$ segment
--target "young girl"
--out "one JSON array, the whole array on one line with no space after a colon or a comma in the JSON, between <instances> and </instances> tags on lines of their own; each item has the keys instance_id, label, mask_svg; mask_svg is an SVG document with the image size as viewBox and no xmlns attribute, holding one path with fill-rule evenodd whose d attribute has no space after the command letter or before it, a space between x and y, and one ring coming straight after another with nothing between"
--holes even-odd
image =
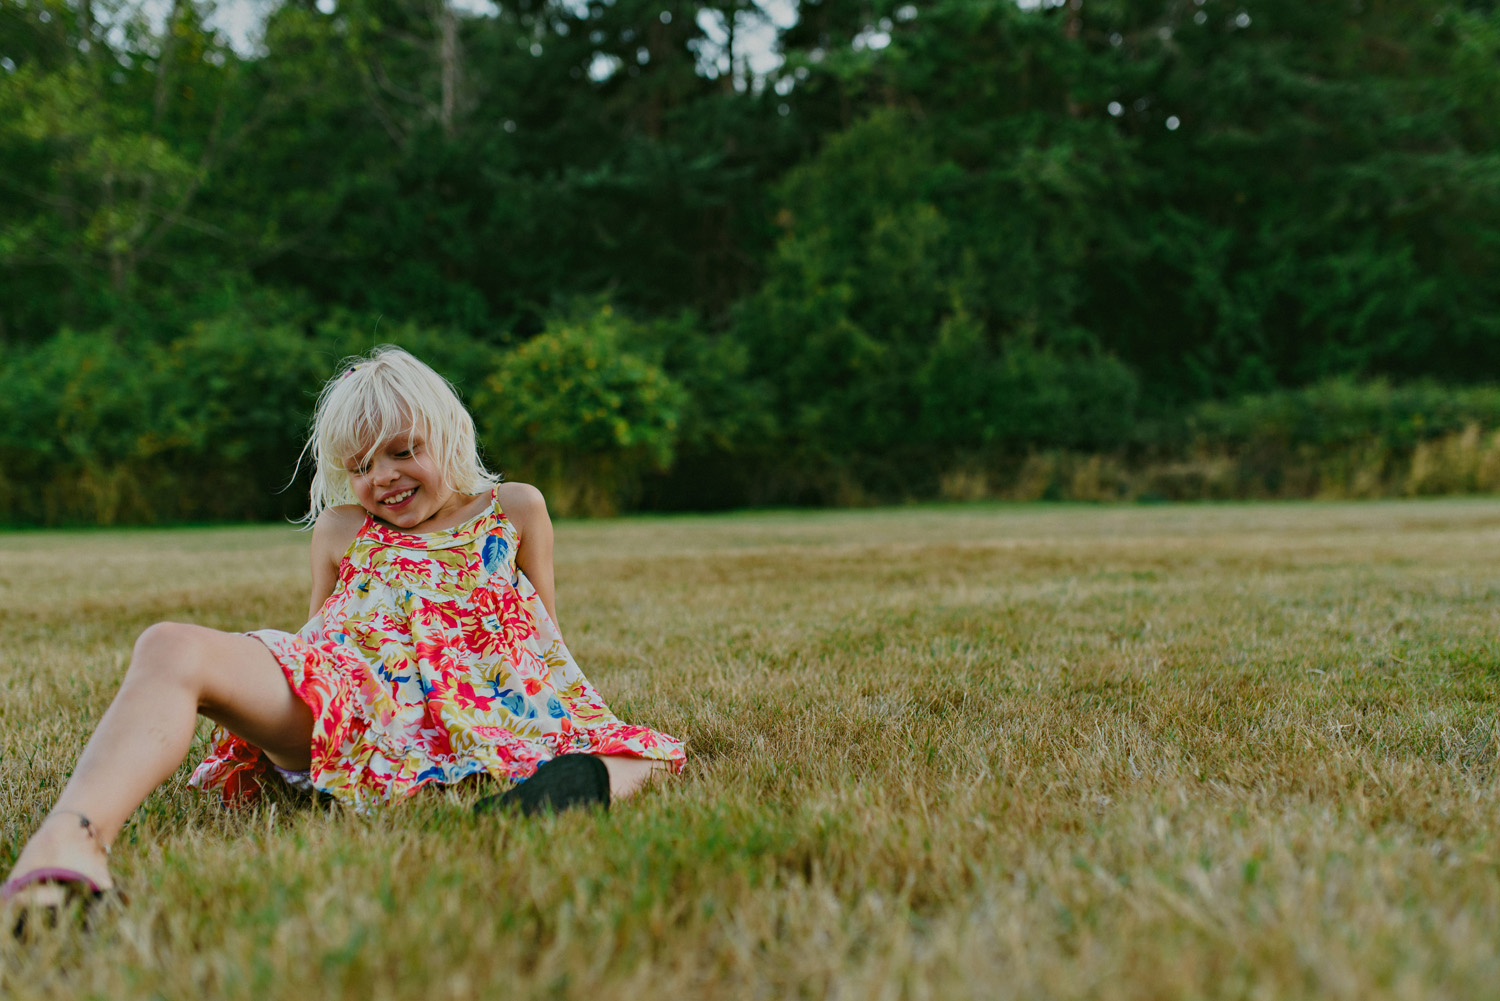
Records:
<instances>
[{"instance_id":1,"label":"young girl","mask_svg":"<svg viewBox=\"0 0 1500 1001\"><path fill-rule=\"evenodd\" d=\"M422 786L488 774L511 790L480 802L480 808L556 809L628 796L657 768L682 769L684 745L673 737L617 720L575 664L557 628L552 561L553 532L541 492L523 483L499 483L477 458L473 422L448 383L409 353L387 346L345 367L322 391L309 444L313 462L310 621L296 634L271 629L236 635L178 623L158 623L140 635L121 689L93 734L55 806L24 848L0 894L15 903L45 907L109 890L108 847L132 811L175 770L188 751L199 712L218 723L213 750L189 781L233 801L248 798L275 775L362 810L406 798Z\"/></svg>"}]
</instances>

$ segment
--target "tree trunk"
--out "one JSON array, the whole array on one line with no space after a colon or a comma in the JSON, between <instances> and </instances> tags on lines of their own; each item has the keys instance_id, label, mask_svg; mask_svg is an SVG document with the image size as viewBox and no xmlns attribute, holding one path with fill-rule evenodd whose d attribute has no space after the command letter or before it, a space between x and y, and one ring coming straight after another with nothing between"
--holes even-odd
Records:
<instances>
[{"instance_id":1,"label":"tree trunk","mask_svg":"<svg viewBox=\"0 0 1500 1001\"><path fill-rule=\"evenodd\" d=\"M92 10L92 0L78 0L77 9L77 28L80 39L87 44L85 51L85 61L90 63L94 62L93 39L95 21Z\"/></svg>"},{"instance_id":2,"label":"tree trunk","mask_svg":"<svg viewBox=\"0 0 1500 1001\"><path fill-rule=\"evenodd\" d=\"M732 4L728 9L726 17L727 31L727 40L726 44L729 64L728 83L730 92L738 90L738 70L736 54L736 31L739 9L737 5Z\"/></svg>"},{"instance_id":3,"label":"tree trunk","mask_svg":"<svg viewBox=\"0 0 1500 1001\"><path fill-rule=\"evenodd\" d=\"M1068 0L1067 9L1067 18L1065 26L1065 37L1070 40L1077 40L1081 37L1082 29L1082 16L1083 0ZM1081 118L1084 112L1082 107L1070 92L1066 98L1066 107L1068 115L1073 118Z\"/></svg>"},{"instance_id":4,"label":"tree trunk","mask_svg":"<svg viewBox=\"0 0 1500 1001\"><path fill-rule=\"evenodd\" d=\"M170 92L172 72L176 58L178 36L176 30L184 8L188 0L173 0L171 11L166 23L161 52L158 59L156 85L153 104L153 118L152 133L160 134Z\"/></svg>"},{"instance_id":5,"label":"tree trunk","mask_svg":"<svg viewBox=\"0 0 1500 1001\"><path fill-rule=\"evenodd\" d=\"M461 61L457 19L450 0L438 0L438 31L441 92L439 118L445 136L450 137L454 136L460 83Z\"/></svg>"},{"instance_id":6,"label":"tree trunk","mask_svg":"<svg viewBox=\"0 0 1500 1001\"><path fill-rule=\"evenodd\" d=\"M1073 40L1080 37L1082 28L1082 14L1083 0L1068 0L1065 34L1068 39Z\"/></svg>"}]
</instances>

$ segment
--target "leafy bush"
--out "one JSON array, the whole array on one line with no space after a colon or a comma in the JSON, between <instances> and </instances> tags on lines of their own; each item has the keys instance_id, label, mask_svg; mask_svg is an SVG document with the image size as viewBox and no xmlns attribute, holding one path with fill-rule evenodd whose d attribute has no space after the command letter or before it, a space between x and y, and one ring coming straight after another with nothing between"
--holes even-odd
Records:
<instances>
[{"instance_id":1,"label":"leafy bush","mask_svg":"<svg viewBox=\"0 0 1500 1001\"><path fill-rule=\"evenodd\" d=\"M292 329L275 327L246 331L221 321L201 325L171 343L122 345L107 333L71 333L48 340L0 373L0 460L23 474L9 482L7 502L16 521L48 523L153 523L187 519L268 517L287 506L279 495L289 479L318 381L327 369L313 343Z\"/></svg>"},{"instance_id":2,"label":"leafy bush","mask_svg":"<svg viewBox=\"0 0 1500 1001\"><path fill-rule=\"evenodd\" d=\"M814 156L790 171L779 186L782 235L759 290L740 304L733 327L778 424L776 439L761 458L758 483L780 485L766 500L837 503L931 495L953 463L1002 460L1038 448L1115 448L1131 440L1139 392L1137 376L1072 319L1077 300L1076 275L1086 262L1090 243L1077 237L1098 201L1109 198L1114 181L1100 158L1075 156L1073 143L1096 127L1069 122L994 138L980 159L926 116L894 106L873 112L835 136ZM1007 15L997 15L999 29L1015 27Z\"/></svg>"},{"instance_id":3,"label":"leafy bush","mask_svg":"<svg viewBox=\"0 0 1500 1001\"><path fill-rule=\"evenodd\" d=\"M745 354L737 342L703 335L691 313L647 325L634 322L597 301L561 313L536 337L510 350L461 334L338 311L314 323L223 312L168 340L119 341L111 332L65 333L10 357L0 374L0 455L10 473L0 490L10 524L139 523L296 516L305 504L305 475L293 480L318 390L344 357L366 352L377 343L399 343L447 377L469 402L492 465L543 485L560 513L606 513L632 502L646 473L669 468L681 445L700 455L732 453L746 438L765 439L772 426L763 403L743 377Z\"/></svg>"},{"instance_id":4,"label":"leafy bush","mask_svg":"<svg viewBox=\"0 0 1500 1001\"><path fill-rule=\"evenodd\" d=\"M1012 452L1041 447L1109 449L1128 441L1133 430L1138 386L1131 371L1116 359L1095 351L1038 348L1023 342L1009 342L996 349L988 345L984 330L964 313L945 321L934 346L914 378L921 403L920 438L955 448L998 448Z\"/></svg>"},{"instance_id":5,"label":"leafy bush","mask_svg":"<svg viewBox=\"0 0 1500 1001\"><path fill-rule=\"evenodd\" d=\"M1492 429L1500 428L1500 386L1451 387L1423 381L1397 387L1384 380L1362 382L1337 378L1302 388L1246 396L1226 402L1211 402L1200 405L1189 419L1189 426L1201 441L1243 448L1294 448L1304 446L1324 447L1374 441L1393 449L1410 450L1423 441L1460 431L1471 425Z\"/></svg>"},{"instance_id":6,"label":"leafy bush","mask_svg":"<svg viewBox=\"0 0 1500 1001\"><path fill-rule=\"evenodd\" d=\"M131 353L107 337L65 331L31 352L14 357L0 373L0 459L7 471L2 484L4 508L20 521L88 521L111 524L138 501L136 485L123 478L119 472L170 449L180 437L150 404L156 388L152 362L160 360L156 352Z\"/></svg>"},{"instance_id":7,"label":"leafy bush","mask_svg":"<svg viewBox=\"0 0 1500 1001\"><path fill-rule=\"evenodd\" d=\"M1166 496L1366 497L1484 491L1500 480L1491 468L1492 431L1500 430L1500 386L1450 387L1426 381L1397 385L1384 380L1334 379L1303 387L1200 404L1183 416L1176 435L1164 435L1166 465L1157 467L1161 483L1148 491ZM1195 471L1215 470L1207 479Z\"/></svg>"},{"instance_id":8,"label":"leafy bush","mask_svg":"<svg viewBox=\"0 0 1500 1001\"><path fill-rule=\"evenodd\" d=\"M122 342L108 332L68 332L10 356L0 373L0 502L10 523L140 523L295 516L305 503L304 482L291 483L317 391L342 358L384 341L402 344L449 377L469 401L493 467L540 484L559 514L608 514L646 498L652 507L721 506L758 502L849 503L902 496L1124 498L1375 496L1483 491L1500 485L1500 387L1335 381L1199 405L1147 437L1137 417L1140 390L1132 371L1077 332L1044 345L1018 335L998 337L956 302L928 343L904 367L884 368L882 378L909 407L864 415L883 422L874 441L854 435L848 412L810 421L810 413L854 400L834 387L800 411L747 372L753 352L740 336L706 335L690 313L642 324L595 300L561 311L538 336L510 349L460 334L337 312L314 324L224 312L167 341Z\"/></svg>"},{"instance_id":9,"label":"leafy bush","mask_svg":"<svg viewBox=\"0 0 1500 1001\"><path fill-rule=\"evenodd\" d=\"M196 324L174 340L122 343L110 332L64 333L12 358L0 373L0 458L11 472L0 489L9 520L16 523L153 523L207 519L256 519L300 514L306 502L303 481L292 482L318 391L343 356L369 350L368 324L352 315L335 315L309 332L289 323L260 324L230 312ZM401 343L462 385L495 368L498 351L466 337L397 325L385 329L386 339Z\"/></svg>"},{"instance_id":10,"label":"leafy bush","mask_svg":"<svg viewBox=\"0 0 1500 1001\"><path fill-rule=\"evenodd\" d=\"M337 310L313 324L313 340L327 363L327 371L319 375L319 380L331 374L334 363L343 358L366 354L380 344L398 344L427 364L454 385L462 399L470 402L499 364L504 350L494 342L454 330L392 320L383 316Z\"/></svg>"},{"instance_id":11,"label":"leafy bush","mask_svg":"<svg viewBox=\"0 0 1500 1001\"><path fill-rule=\"evenodd\" d=\"M538 482L551 497L553 509L566 513L611 513L635 490L644 471L668 467L677 444L686 394L657 364L630 348L624 337L628 325L606 304L588 315L551 323L541 334L501 356L497 369L475 396L475 415L483 435L501 463Z\"/></svg>"}]
</instances>

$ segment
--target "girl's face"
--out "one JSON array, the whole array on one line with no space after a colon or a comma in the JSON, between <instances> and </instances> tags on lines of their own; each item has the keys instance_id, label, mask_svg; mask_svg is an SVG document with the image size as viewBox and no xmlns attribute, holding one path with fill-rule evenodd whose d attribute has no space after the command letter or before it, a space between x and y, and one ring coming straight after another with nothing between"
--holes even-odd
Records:
<instances>
[{"instance_id":1,"label":"girl's face","mask_svg":"<svg viewBox=\"0 0 1500 1001\"><path fill-rule=\"evenodd\" d=\"M361 456L347 461L351 485L359 505L378 518L398 528L414 530L459 508L465 500L443 484L441 475L427 451L422 429L418 427L409 434L402 433L379 445L367 459Z\"/></svg>"}]
</instances>

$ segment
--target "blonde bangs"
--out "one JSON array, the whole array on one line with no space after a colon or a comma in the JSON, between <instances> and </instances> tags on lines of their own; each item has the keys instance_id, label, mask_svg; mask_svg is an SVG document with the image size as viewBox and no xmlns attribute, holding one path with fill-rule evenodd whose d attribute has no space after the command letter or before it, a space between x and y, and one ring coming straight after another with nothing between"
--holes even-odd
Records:
<instances>
[{"instance_id":1,"label":"blonde bangs","mask_svg":"<svg viewBox=\"0 0 1500 1001\"><path fill-rule=\"evenodd\" d=\"M384 444L402 436L421 436L445 487L464 494L477 494L492 488L500 479L485 469L477 454L474 423L450 383L402 348L385 344L365 356L346 359L321 391L304 457L310 450L313 469L309 511L302 521L310 526L327 507L356 503L349 470L369 460Z\"/></svg>"}]
</instances>

